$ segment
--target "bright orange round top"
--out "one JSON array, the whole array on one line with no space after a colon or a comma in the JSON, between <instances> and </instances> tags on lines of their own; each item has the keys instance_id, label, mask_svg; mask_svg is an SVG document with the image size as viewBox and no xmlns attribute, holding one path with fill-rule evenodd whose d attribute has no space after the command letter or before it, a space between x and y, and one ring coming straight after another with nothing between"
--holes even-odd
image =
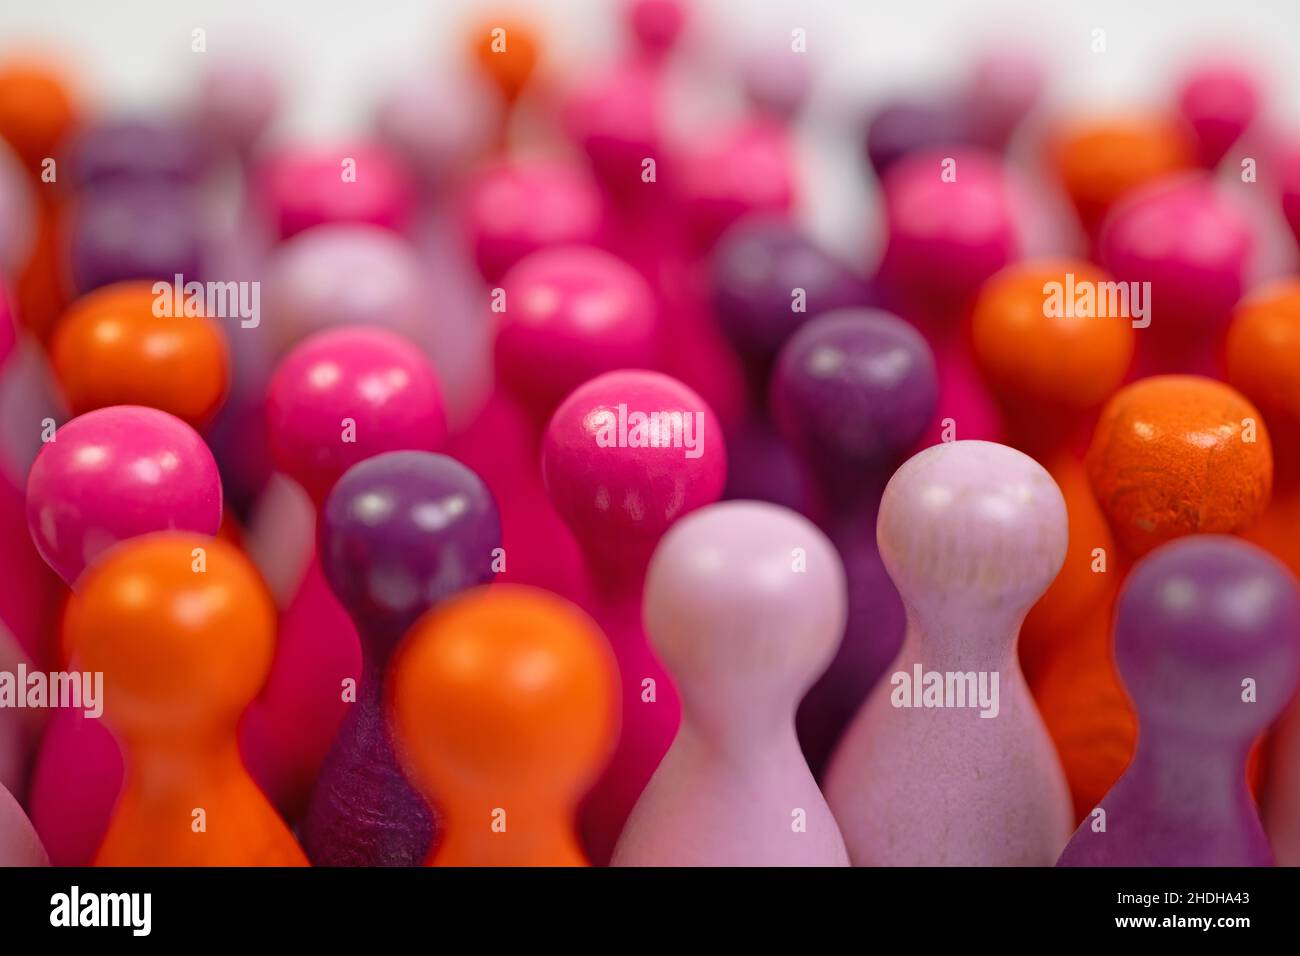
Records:
<instances>
[{"instance_id":1,"label":"bright orange round top","mask_svg":"<svg viewBox=\"0 0 1300 956\"><path fill-rule=\"evenodd\" d=\"M611 753L617 730L617 666L602 632L582 610L548 591L520 585L498 584L473 589L425 615L410 631L390 670L390 701L397 738L416 784L443 810L448 827L434 862L456 864L582 863L573 830L573 814L581 797L594 781ZM492 831L492 814L504 811L504 832Z\"/></svg>"},{"instance_id":2,"label":"bright orange round top","mask_svg":"<svg viewBox=\"0 0 1300 956\"><path fill-rule=\"evenodd\" d=\"M535 29L525 23L504 19L499 21L484 22L471 35L476 60L508 102L513 103L531 78L539 58L539 41Z\"/></svg>"},{"instance_id":3,"label":"bright orange round top","mask_svg":"<svg viewBox=\"0 0 1300 956\"><path fill-rule=\"evenodd\" d=\"M274 603L258 572L237 548L225 541L191 533L165 532L125 541L88 570L68 607L66 622L69 640L82 668L104 672L105 717L126 740L142 745L163 739L190 745L218 734L233 735L240 716L259 691L268 674L275 646L276 614Z\"/></svg>"},{"instance_id":4,"label":"bright orange round top","mask_svg":"<svg viewBox=\"0 0 1300 956\"><path fill-rule=\"evenodd\" d=\"M1228 380L1259 406L1275 429L1283 423L1300 425L1300 280L1289 279L1270 286L1244 300L1236 309L1227 335L1226 352Z\"/></svg>"},{"instance_id":5,"label":"bright orange round top","mask_svg":"<svg viewBox=\"0 0 1300 956\"><path fill-rule=\"evenodd\" d=\"M0 67L0 136L7 140L33 173L40 174L42 161L47 158L58 158L56 151L77 120L77 111L67 83L56 69L40 62L25 60L6 63Z\"/></svg>"},{"instance_id":6,"label":"bright orange round top","mask_svg":"<svg viewBox=\"0 0 1300 956\"><path fill-rule=\"evenodd\" d=\"M1244 530L1267 506L1272 485L1273 459L1270 439L1260 412L1233 387L1199 376L1170 375L1143 379L1120 390L1102 411L1086 461L1091 487L1121 546L1134 558L1173 538L1196 532L1235 533Z\"/></svg>"},{"instance_id":7,"label":"bright orange round top","mask_svg":"<svg viewBox=\"0 0 1300 956\"><path fill-rule=\"evenodd\" d=\"M153 282L131 280L95 290L74 302L57 325L51 349L55 371L74 414L117 404L144 405L166 411L197 427L204 425L218 409L228 389L230 358L222 330L215 319L182 315L154 315Z\"/></svg>"},{"instance_id":8,"label":"bright orange round top","mask_svg":"<svg viewBox=\"0 0 1300 956\"><path fill-rule=\"evenodd\" d=\"M1108 275L1087 261L1034 261L1008 267L990 278L981 289L974 308L972 326L974 356L984 378L999 397L1033 415L1033 403L1043 403L1081 412L1100 405L1122 382L1134 353L1134 336L1130 318L1077 315L1077 296L1069 293L1111 281Z\"/></svg>"},{"instance_id":9,"label":"bright orange round top","mask_svg":"<svg viewBox=\"0 0 1300 956\"><path fill-rule=\"evenodd\" d=\"M1087 229L1093 230L1110 207L1126 193L1168 174L1193 167L1195 162L1194 145L1189 131L1173 118L1161 116L1130 117L1080 121L1060 129L1049 145L1049 160Z\"/></svg>"}]
</instances>

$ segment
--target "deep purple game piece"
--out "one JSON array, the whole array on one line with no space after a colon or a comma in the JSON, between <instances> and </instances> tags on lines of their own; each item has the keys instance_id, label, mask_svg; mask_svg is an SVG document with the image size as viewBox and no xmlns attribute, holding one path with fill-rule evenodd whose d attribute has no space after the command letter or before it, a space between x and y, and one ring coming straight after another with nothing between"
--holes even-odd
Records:
<instances>
[{"instance_id":1,"label":"deep purple game piece","mask_svg":"<svg viewBox=\"0 0 1300 956\"><path fill-rule=\"evenodd\" d=\"M820 315L793 336L782 351L772 381L772 411L778 427L813 477L820 500L815 515L842 555L849 583L849 609L845 637L831 666L804 699L798 713L796 729L813 772L820 774L840 733L902 644L905 625L903 605L882 563L877 547L876 518L883 488L897 466L915 446L934 414L938 391L934 357L921 335L902 319L878 310L850 309Z\"/></svg>"},{"instance_id":2,"label":"deep purple game piece","mask_svg":"<svg viewBox=\"0 0 1300 956\"><path fill-rule=\"evenodd\" d=\"M211 143L197 126L181 121L132 117L98 123L80 132L69 146L67 163L68 181L74 189L91 190L127 183L164 184L195 186L200 185L210 169Z\"/></svg>"},{"instance_id":3,"label":"deep purple game piece","mask_svg":"<svg viewBox=\"0 0 1300 956\"><path fill-rule=\"evenodd\" d=\"M1247 785L1246 764L1252 744L1283 710L1295 690L1300 664L1300 596L1295 578L1278 560L1240 538L1195 534L1157 548L1135 565L1118 598L1115 633L1116 662L1140 719L1137 752L1128 769L1076 831L1057 865L1085 866L1269 866L1274 858Z\"/></svg>"},{"instance_id":4,"label":"deep purple game piece","mask_svg":"<svg viewBox=\"0 0 1300 956\"><path fill-rule=\"evenodd\" d=\"M971 140L971 132L962 112L952 106L936 102L900 99L885 104L873 114L868 122L864 141L867 157L873 169L881 177L900 160L915 153L952 145L968 144Z\"/></svg>"},{"instance_id":5,"label":"deep purple game piece","mask_svg":"<svg viewBox=\"0 0 1300 956\"><path fill-rule=\"evenodd\" d=\"M391 653L410 626L427 610L460 591L493 580L494 550L501 547L501 526L495 502L486 487L472 471L445 455L405 450L375 456L350 468L333 488L320 514L318 542L320 562L329 585L356 625L364 650L355 701L322 768L300 831L303 847L314 864L330 866L417 866L427 858L436 826L425 800L405 781L381 705L384 674Z\"/></svg>"}]
</instances>

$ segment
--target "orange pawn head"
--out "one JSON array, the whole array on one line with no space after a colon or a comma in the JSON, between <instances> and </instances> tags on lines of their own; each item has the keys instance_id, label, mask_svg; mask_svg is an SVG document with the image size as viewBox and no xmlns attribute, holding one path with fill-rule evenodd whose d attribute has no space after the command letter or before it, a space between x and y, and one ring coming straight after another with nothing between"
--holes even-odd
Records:
<instances>
[{"instance_id":1,"label":"orange pawn head","mask_svg":"<svg viewBox=\"0 0 1300 956\"><path fill-rule=\"evenodd\" d=\"M68 607L66 625L73 652L87 671L103 673L104 718L122 743L126 767L125 785L96 860L99 865L294 865L306 862L291 833L244 768L237 745L236 724L268 676L275 645L275 608L266 587L248 560L228 542L188 533L164 532L124 542L90 569Z\"/></svg>"},{"instance_id":2,"label":"orange pawn head","mask_svg":"<svg viewBox=\"0 0 1300 956\"><path fill-rule=\"evenodd\" d=\"M514 104L534 72L539 56L539 44L535 31L526 24L506 19L500 21L484 22L473 33L474 57L508 104Z\"/></svg>"},{"instance_id":3,"label":"orange pawn head","mask_svg":"<svg viewBox=\"0 0 1300 956\"><path fill-rule=\"evenodd\" d=\"M424 616L412 629L398 653L390 677L390 704L399 747L414 783L443 813L445 831L429 862L434 865L553 866L586 864L573 827L577 805L610 756L617 732L617 669L603 633L580 609L547 591L504 583L473 589Z\"/></svg>"}]
</instances>

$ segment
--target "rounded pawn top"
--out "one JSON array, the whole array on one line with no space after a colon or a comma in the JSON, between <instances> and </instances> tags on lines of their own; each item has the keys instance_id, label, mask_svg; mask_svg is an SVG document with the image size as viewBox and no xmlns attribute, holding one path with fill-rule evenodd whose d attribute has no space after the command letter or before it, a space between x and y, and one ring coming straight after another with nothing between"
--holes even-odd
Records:
<instances>
[{"instance_id":1,"label":"rounded pawn top","mask_svg":"<svg viewBox=\"0 0 1300 956\"><path fill-rule=\"evenodd\" d=\"M448 456L419 451L399 451L376 455L349 468L331 490L320 514L318 537L322 570L333 592L359 626L364 640L396 639L424 612L457 592L493 579L494 550L501 546L501 523L492 495L475 473Z\"/></svg>"},{"instance_id":2,"label":"rounded pawn top","mask_svg":"<svg viewBox=\"0 0 1300 956\"><path fill-rule=\"evenodd\" d=\"M796 333L781 352L771 386L771 403L775 421L783 436L797 449L823 482L831 481L860 490L866 473L892 467L895 462L914 447L933 418L938 399L938 384L934 356L919 331L901 319L882 310L846 309L819 315Z\"/></svg>"},{"instance_id":3,"label":"rounded pawn top","mask_svg":"<svg viewBox=\"0 0 1300 956\"><path fill-rule=\"evenodd\" d=\"M1024 414L1041 415L1041 405L1072 411L1084 411L1100 405L1120 385L1130 365L1134 349L1134 332L1128 316L1101 318L1079 312L1068 299L1068 286L1099 288L1112 278L1087 261L1042 260L1012 265L996 274L982 286L974 307L972 321L973 355L988 384L1003 402ZM1059 290L1061 308L1044 308L1051 301L1044 289L1054 283Z\"/></svg>"},{"instance_id":4,"label":"rounded pawn top","mask_svg":"<svg viewBox=\"0 0 1300 956\"><path fill-rule=\"evenodd\" d=\"M904 463L891 478L881 499L877 535L881 557L906 606L923 617L986 614L1001 622L1018 621L1052 583L1065 559L1067 540L1067 514L1063 496L1049 473L1032 458L1010 447L984 441L964 440L930 446Z\"/></svg>"},{"instance_id":5,"label":"rounded pawn top","mask_svg":"<svg viewBox=\"0 0 1300 956\"><path fill-rule=\"evenodd\" d=\"M57 157L59 148L78 120L79 109L68 81L60 69L41 61L22 59L0 64L0 137L8 141L32 174L39 175L46 158Z\"/></svg>"},{"instance_id":6,"label":"rounded pawn top","mask_svg":"<svg viewBox=\"0 0 1300 956\"><path fill-rule=\"evenodd\" d=\"M216 462L200 435L178 418L149 407L117 406L89 412L65 424L56 432L56 440L44 444L29 473L26 494L28 527L40 554L68 585L74 585L84 570L116 543L152 532L171 529L214 536L220 527L222 514L222 488Z\"/></svg>"},{"instance_id":7,"label":"rounded pawn top","mask_svg":"<svg viewBox=\"0 0 1300 956\"><path fill-rule=\"evenodd\" d=\"M212 131L217 139L240 154L247 154L276 119L284 99L283 83L269 60L245 55L216 59L201 75L194 105L196 120Z\"/></svg>"},{"instance_id":8,"label":"rounded pawn top","mask_svg":"<svg viewBox=\"0 0 1300 956\"><path fill-rule=\"evenodd\" d=\"M923 151L900 159L885 176L883 182L888 238L880 273L886 282L910 299L942 310L967 301L987 278L1011 262L1018 245L1008 172L996 155L972 148L957 150Z\"/></svg>"},{"instance_id":9,"label":"rounded pawn top","mask_svg":"<svg viewBox=\"0 0 1300 956\"><path fill-rule=\"evenodd\" d=\"M1300 667L1300 599L1295 578L1273 556L1240 539L1219 535L1197 535L1164 544L1135 564L1118 599L1115 632L1115 650L1118 667L1139 714L1144 737L1149 734L1158 747L1161 733L1192 734L1197 741L1225 738L1245 750L1284 709L1295 688ZM1243 686L1247 678L1254 682L1255 697L1247 704Z\"/></svg>"},{"instance_id":10,"label":"rounded pawn top","mask_svg":"<svg viewBox=\"0 0 1300 956\"><path fill-rule=\"evenodd\" d=\"M457 837L458 809L487 800L486 808L468 824L476 828L496 806L521 815L571 812L606 760L617 734L617 668L603 633L578 607L542 589L501 583L475 589L454 598L422 617L409 632L390 671L389 691L395 730L406 761L420 787L448 813L448 840Z\"/></svg>"},{"instance_id":11,"label":"rounded pawn top","mask_svg":"<svg viewBox=\"0 0 1300 956\"><path fill-rule=\"evenodd\" d=\"M397 231L407 226L415 201L414 189L403 166L389 150L377 143L353 143L328 148L310 147L284 150L269 158L260 172L258 188L264 200L278 238L287 239L313 226L341 222L366 223Z\"/></svg>"},{"instance_id":12,"label":"rounded pawn top","mask_svg":"<svg viewBox=\"0 0 1300 956\"><path fill-rule=\"evenodd\" d=\"M1199 173L1162 181L1132 193L1116 205L1101 228L1098 251L1101 264L1121 280L1151 282L1151 298L1159 302L1161 311L1174 322L1203 328L1224 322L1241 294L1255 241L1247 217L1224 197L1208 174Z\"/></svg>"},{"instance_id":13,"label":"rounded pawn top","mask_svg":"<svg viewBox=\"0 0 1300 956\"><path fill-rule=\"evenodd\" d=\"M740 221L723 235L712 253L713 300L719 323L734 346L747 356L761 362L770 362L787 339L812 314L866 304L870 294L865 280L811 239L795 224L780 218L759 216ZM805 312L794 311L793 289L803 289Z\"/></svg>"},{"instance_id":14,"label":"rounded pawn top","mask_svg":"<svg viewBox=\"0 0 1300 956\"><path fill-rule=\"evenodd\" d=\"M475 60L509 105L517 100L532 77L540 57L540 39L535 28L518 20L509 18L499 21L484 22L471 35Z\"/></svg>"},{"instance_id":15,"label":"rounded pawn top","mask_svg":"<svg viewBox=\"0 0 1300 956\"><path fill-rule=\"evenodd\" d=\"M682 0L631 0L627 5L627 17L631 31L642 51L654 57L660 57L669 52L678 41L687 20L687 10Z\"/></svg>"},{"instance_id":16,"label":"rounded pawn top","mask_svg":"<svg viewBox=\"0 0 1300 956\"><path fill-rule=\"evenodd\" d=\"M764 502L733 501L706 506L671 527L656 549L647 572L643 604L646 630L696 721L711 719L734 732L737 713L759 713L788 719L803 694L828 666L842 638L847 610L845 570L833 545L817 527L796 512Z\"/></svg>"},{"instance_id":17,"label":"rounded pawn top","mask_svg":"<svg viewBox=\"0 0 1300 956\"><path fill-rule=\"evenodd\" d=\"M1246 529L1267 505L1271 488L1273 463L1270 439L1260 413L1233 388L1205 377L1171 375L1138 380L1117 392L1103 410L1085 461L1092 490L1117 539L1131 555L1138 556L1171 539L1196 532L1234 533Z\"/></svg>"},{"instance_id":18,"label":"rounded pawn top","mask_svg":"<svg viewBox=\"0 0 1300 956\"><path fill-rule=\"evenodd\" d=\"M1205 62L1189 72L1180 84L1177 94L1179 111L1191 128L1196 141L1198 162L1207 169L1217 166L1227 152L1253 122L1260 111L1262 95L1256 76L1241 64L1226 62Z\"/></svg>"},{"instance_id":19,"label":"rounded pawn top","mask_svg":"<svg viewBox=\"0 0 1300 956\"><path fill-rule=\"evenodd\" d=\"M620 370L599 376L579 387L558 407L547 428L542 447L542 475L552 503L585 548L616 562L636 565L647 560L665 529L682 515L720 498L725 481L727 458L721 427L716 415L696 392L667 375L643 370Z\"/></svg>"},{"instance_id":20,"label":"rounded pawn top","mask_svg":"<svg viewBox=\"0 0 1300 956\"><path fill-rule=\"evenodd\" d=\"M176 302L173 284L167 281L163 298L154 291L154 282L129 281L97 289L74 302L57 325L51 349L54 369L74 416L109 405L144 405L170 412L196 428L206 423L216 412L226 395L230 374L230 359L224 333L214 318L186 313L185 297Z\"/></svg>"},{"instance_id":21,"label":"rounded pawn top","mask_svg":"<svg viewBox=\"0 0 1300 956\"><path fill-rule=\"evenodd\" d=\"M105 711L115 730L134 744L163 740L185 741L187 747L216 733L234 734L238 719L266 680L275 647L276 610L270 594L251 562L234 546L224 540L187 533L164 532L125 543L91 568L68 607L66 624L71 645L86 669L103 672L106 689Z\"/></svg>"},{"instance_id":22,"label":"rounded pawn top","mask_svg":"<svg viewBox=\"0 0 1300 956\"><path fill-rule=\"evenodd\" d=\"M1048 144L1049 160L1086 229L1092 232L1112 205L1129 191L1172 173L1190 168L1194 162L1194 147L1189 130L1174 118L1159 115L1080 120L1061 128Z\"/></svg>"},{"instance_id":23,"label":"rounded pawn top","mask_svg":"<svg viewBox=\"0 0 1300 956\"><path fill-rule=\"evenodd\" d=\"M318 333L296 346L276 368L268 388L267 417L272 454L277 466L299 482L319 506L340 476L355 463L382 452L402 450L436 450L446 438L446 423L440 387L432 366L422 353L402 337L377 329L346 327Z\"/></svg>"},{"instance_id":24,"label":"rounded pawn top","mask_svg":"<svg viewBox=\"0 0 1300 956\"><path fill-rule=\"evenodd\" d=\"M960 106L965 113L971 141L992 149L1003 150L1018 128L1042 98L1048 84L1045 64L1038 54L1026 48L1007 47L986 50L972 62L958 99Z\"/></svg>"},{"instance_id":25,"label":"rounded pawn top","mask_svg":"<svg viewBox=\"0 0 1300 956\"><path fill-rule=\"evenodd\" d=\"M1291 279L1278 282L1250 296L1237 306L1228 331L1226 345L1227 380L1262 411L1275 441L1277 458L1300 459L1300 347L1300 280Z\"/></svg>"},{"instance_id":26,"label":"rounded pawn top","mask_svg":"<svg viewBox=\"0 0 1300 956\"><path fill-rule=\"evenodd\" d=\"M602 196L591 176L578 167L566 161L541 157L528 157L496 162L481 170L466 187L464 217L476 264L486 280L496 282L508 269L526 255L549 246L565 244L598 244L605 227L605 211Z\"/></svg>"},{"instance_id":27,"label":"rounded pawn top","mask_svg":"<svg viewBox=\"0 0 1300 956\"><path fill-rule=\"evenodd\" d=\"M526 406L548 415L570 391L598 374L620 368L649 366L656 363L658 318L654 296L643 276L616 256L591 246L563 246L534 252L514 265L501 281L507 299L495 345L496 370L504 385Z\"/></svg>"},{"instance_id":28,"label":"rounded pawn top","mask_svg":"<svg viewBox=\"0 0 1300 956\"><path fill-rule=\"evenodd\" d=\"M919 152L932 152L940 148L970 144L970 134L965 115L956 105L907 99L895 99L884 104L873 114L867 124L864 142L867 157L877 176L882 177L902 159Z\"/></svg>"}]
</instances>

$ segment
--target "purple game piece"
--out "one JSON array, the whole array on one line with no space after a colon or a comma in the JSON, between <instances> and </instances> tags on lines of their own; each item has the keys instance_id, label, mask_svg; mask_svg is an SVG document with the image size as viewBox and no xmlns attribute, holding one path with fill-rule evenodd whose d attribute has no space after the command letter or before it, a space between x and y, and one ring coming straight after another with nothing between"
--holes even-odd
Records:
<instances>
[{"instance_id":1,"label":"purple game piece","mask_svg":"<svg viewBox=\"0 0 1300 956\"><path fill-rule=\"evenodd\" d=\"M820 501L814 512L841 553L849 580L849 610L845 637L831 666L804 699L797 721L802 746L815 773L823 768L840 733L902 644L905 622L902 604L877 550L876 519L882 490L899 462L913 449L934 414L937 400L935 361L922 336L904 321L883 311L841 310L817 317L794 335L782 352L772 381L772 409L777 425L813 477Z\"/></svg>"},{"instance_id":2,"label":"purple game piece","mask_svg":"<svg viewBox=\"0 0 1300 956\"><path fill-rule=\"evenodd\" d=\"M178 121L125 118L97 124L79 133L68 148L68 181L75 190L91 190L127 183L166 184L193 186L200 185L210 169L211 144L197 126Z\"/></svg>"},{"instance_id":3,"label":"purple game piece","mask_svg":"<svg viewBox=\"0 0 1300 956\"><path fill-rule=\"evenodd\" d=\"M900 160L915 153L943 147L967 144L971 141L971 133L962 113L955 108L938 103L907 100L897 100L887 103L875 112L868 123L865 138L865 150L872 167L881 178Z\"/></svg>"},{"instance_id":4,"label":"purple game piece","mask_svg":"<svg viewBox=\"0 0 1300 956\"><path fill-rule=\"evenodd\" d=\"M425 800L406 782L395 753L381 701L386 662L403 635L425 611L464 589L491 581L501 542L500 518L490 492L474 473L446 455L406 451L382 454L358 463L346 472L326 499L320 518L318 547L322 568L332 590L355 623L363 645L363 664L352 706L317 780L300 832L303 847L314 864L332 866L417 866L427 858L436 827Z\"/></svg>"},{"instance_id":5,"label":"purple game piece","mask_svg":"<svg viewBox=\"0 0 1300 956\"><path fill-rule=\"evenodd\" d=\"M1195 535L1156 548L1133 568L1118 599L1115 632L1116 663L1139 716L1137 753L1125 773L1077 829L1057 865L1076 866L1272 866L1274 858L1247 785L1246 764L1252 744L1280 714L1293 694L1300 669L1300 594L1294 577L1274 558L1253 545L1229 536Z\"/></svg>"}]
</instances>

